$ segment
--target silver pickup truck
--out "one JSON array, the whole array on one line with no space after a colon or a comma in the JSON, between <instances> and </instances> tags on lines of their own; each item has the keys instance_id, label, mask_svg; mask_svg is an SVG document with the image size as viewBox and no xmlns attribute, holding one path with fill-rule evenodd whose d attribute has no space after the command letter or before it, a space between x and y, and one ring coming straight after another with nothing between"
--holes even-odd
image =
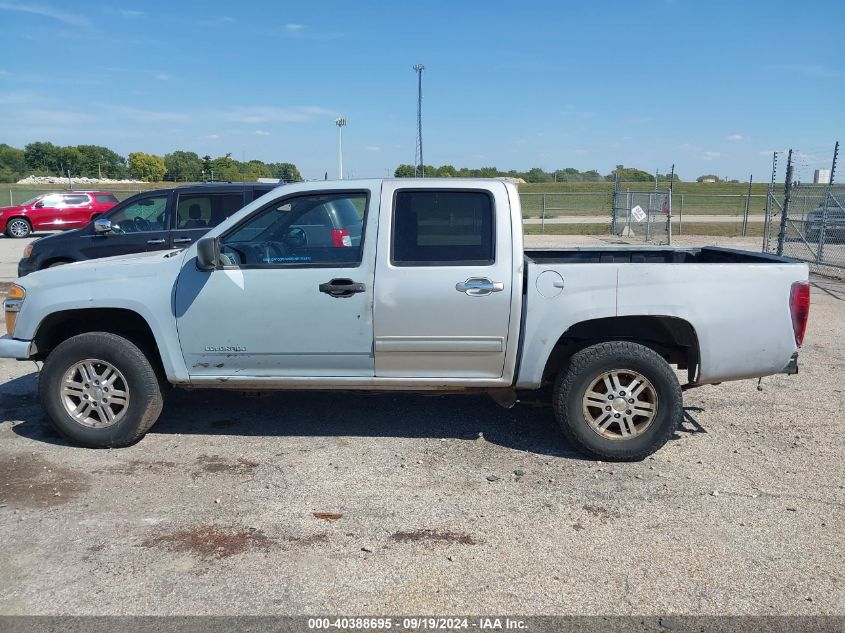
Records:
<instances>
[{"instance_id":1,"label":"silver pickup truck","mask_svg":"<svg viewBox=\"0 0 845 633\"><path fill-rule=\"evenodd\" d=\"M718 248L643 248L619 247L524 251L519 197L514 185L496 180L402 179L303 183L281 187L249 204L187 249L86 261L32 273L11 287L4 305L8 334L0 339L0 357L43 361L39 384L40 401L56 429L76 442L89 447L125 446L139 440L160 416L166 383L183 388L363 390L423 390L445 392L489 392L499 404L512 405L520 392L553 386L553 409L564 436L583 452L607 460L640 460L666 443L682 419L682 389L797 370L797 350L803 339L809 308L808 266L769 255ZM325 219L339 213L359 220L340 230Z\"/></svg>"}]
</instances>

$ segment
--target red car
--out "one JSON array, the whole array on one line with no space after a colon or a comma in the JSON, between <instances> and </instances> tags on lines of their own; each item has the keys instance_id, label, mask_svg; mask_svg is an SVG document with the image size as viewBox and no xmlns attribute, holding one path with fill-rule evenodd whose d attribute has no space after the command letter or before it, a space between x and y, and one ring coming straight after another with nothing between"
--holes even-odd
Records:
<instances>
[{"instance_id":1,"label":"red car","mask_svg":"<svg viewBox=\"0 0 845 633\"><path fill-rule=\"evenodd\" d=\"M25 238L35 231L44 230L48 231L77 229L86 225L99 215L116 205L118 201L113 193L96 191L66 191L46 193L26 201L20 205L0 208L0 231L13 238Z\"/></svg>"}]
</instances>

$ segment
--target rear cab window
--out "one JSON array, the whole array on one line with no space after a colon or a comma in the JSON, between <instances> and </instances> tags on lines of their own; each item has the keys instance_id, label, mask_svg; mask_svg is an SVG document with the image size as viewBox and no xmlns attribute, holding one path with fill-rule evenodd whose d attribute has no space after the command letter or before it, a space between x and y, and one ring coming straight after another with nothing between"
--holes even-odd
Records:
<instances>
[{"instance_id":1,"label":"rear cab window","mask_svg":"<svg viewBox=\"0 0 845 633\"><path fill-rule=\"evenodd\" d=\"M428 190L398 190L394 198L391 246L391 263L396 266L447 266L492 265L495 261L494 208L492 197L488 192L449 189L440 191Z\"/></svg>"}]
</instances>

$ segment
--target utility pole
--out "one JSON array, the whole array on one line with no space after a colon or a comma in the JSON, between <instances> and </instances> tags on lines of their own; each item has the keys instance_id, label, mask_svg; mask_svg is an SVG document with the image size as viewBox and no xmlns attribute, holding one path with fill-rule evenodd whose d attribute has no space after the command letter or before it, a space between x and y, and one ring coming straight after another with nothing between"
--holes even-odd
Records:
<instances>
[{"instance_id":1,"label":"utility pole","mask_svg":"<svg viewBox=\"0 0 845 633\"><path fill-rule=\"evenodd\" d=\"M792 159L793 151L791 148L788 152L784 190L784 198L780 222L780 226L778 238L777 255L782 257L786 235L789 207L792 188L793 166Z\"/></svg>"},{"instance_id":2,"label":"utility pole","mask_svg":"<svg viewBox=\"0 0 845 633\"><path fill-rule=\"evenodd\" d=\"M342 134L343 127L347 125L347 120L344 118L338 118L335 122L339 129L339 179L343 179L343 132Z\"/></svg>"},{"instance_id":3,"label":"utility pole","mask_svg":"<svg viewBox=\"0 0 845 633\"><path fill-rule=\"evenodd\" d=\"M418 79L417 117L417 137L415 157L415 177L419 168L421 171L421 177L425 178L425 168L423 154L422 125L422 74L426 67L421 64L416 64L412 69L417 73Z\"/></svg>"},{"instance_id":4,"label":"utility pole","mask_svg":"<svg viewBox=\"0 0 845 633\"><path fill-rule=\"evenodd\" d=\"M667 233L668 245L671 246L672 242L672 202L674 178L674 173L675 165L672 163L670 174L670 180L668 197L667 220Z\"/></svg>"}]
</instances>

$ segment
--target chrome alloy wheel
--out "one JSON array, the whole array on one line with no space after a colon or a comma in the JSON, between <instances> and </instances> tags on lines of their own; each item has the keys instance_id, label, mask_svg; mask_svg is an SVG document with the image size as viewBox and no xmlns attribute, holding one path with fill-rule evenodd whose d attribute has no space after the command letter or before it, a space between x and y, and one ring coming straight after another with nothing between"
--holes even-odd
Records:
<instances>
[{"instance_id":1,"label":"chrome alloy wheel","mask_svg":"<svg viewBox=\"0 0 845 633\"><path fill-rule=\"evenodd\" d=\"M596 433L605 438L615 440L627 440L642 434L652 423L658 411L658 398L655 388L645 376L636 371L625 369L615 369L600 375L588 386L583 398L583 413L588 424Z\"/></svg>"},{"instance_id":2,"label":"chrome alloy wheel","mask_svg":"<svg viewBox=\"0 0 845 633\"><path fill-rule=\"evenodd\" d=\"M116 367L105 361L94 359L86 359L73 365L65 372L60 386L62 403L66 412L78 423L89 428L105 428L118 423L126 413L129 405L129 387L123 375Z\"/></svg>"},{"instance_id":3,"label":"chrome alloy wheel","mask_svg":"<svg viewBox=\"0 0 845 633\"><path fill-rule=\"evenodd\" d=\"M9 222L7 228L8 232L13 236L18 238L27 236L30 231L28 223L24 220L16 219Z\"/></svg>"}]
</instances>

